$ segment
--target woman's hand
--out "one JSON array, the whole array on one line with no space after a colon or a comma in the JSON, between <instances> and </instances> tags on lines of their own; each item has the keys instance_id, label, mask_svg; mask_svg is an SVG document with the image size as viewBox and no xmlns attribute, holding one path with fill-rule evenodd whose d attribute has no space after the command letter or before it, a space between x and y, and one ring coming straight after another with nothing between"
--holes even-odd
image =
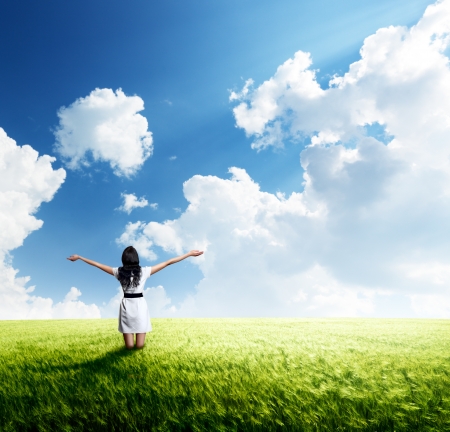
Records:
<instances>
[{"instance_id":1,"label":"woman's hand","mask_svg":"<svg viewBox=\"0 0 450 432\"><path fill-rule=\"evenodd\" d=\"M198 256L203 254L203 251L196 250L192 250L187 254L190 256Z\"/></svg>"},{"instance_id":2,"label":"woman's hand","mask_svg":"<svg viewBox=\"0 0 450 432\"><path fill-rule=\"evenodd\" d=\"M71 261L81 260L88 264L98 268L102 270L111 275L113 275L113 271L112 267L108 266L80 256L75 254L76 255L71 255L70 257L66 258Z\"/></svg>"}]
</instances>

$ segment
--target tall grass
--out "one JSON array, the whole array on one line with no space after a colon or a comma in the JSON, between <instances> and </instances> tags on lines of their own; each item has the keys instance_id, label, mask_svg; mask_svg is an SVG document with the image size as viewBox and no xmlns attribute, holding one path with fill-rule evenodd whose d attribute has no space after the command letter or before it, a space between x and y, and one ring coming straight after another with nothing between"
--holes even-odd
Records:
<instances>
[{"instance_id":1,"label":"tall grass","mask_svg":"<svg viewBox=\"0 0 450 432\"><path fill-rule=\"evenodd\" d=\"M148 333L144 350L126 350L115 320L0 321L0 430L76 431L81 430L111 431L136 430L177 431L290 431L450 431L450 322L442 320L274 319L152 319L154 332Z\"/></svg>"}]
</instances>

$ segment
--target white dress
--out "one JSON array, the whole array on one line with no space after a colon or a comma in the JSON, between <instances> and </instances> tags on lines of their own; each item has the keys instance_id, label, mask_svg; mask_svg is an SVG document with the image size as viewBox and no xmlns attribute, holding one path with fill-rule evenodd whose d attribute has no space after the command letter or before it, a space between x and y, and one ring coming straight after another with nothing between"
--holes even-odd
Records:
<instances>
[{"instance_id":1,"label":"white dress","mask_svg":"<svg viewBox=\"0 0 450 432\"><path fill-rule=\"evenodd\" d=\"M146 333L152 330L148 308L145 297L129 298L124 297L121 302L119 312L118 331L122 333ZM150 277L151 267L141 267L141 271L142 271L139 285L135 288L130 286L126 291L128 293L142 293L143 291L146 280ZM118 278L118 268L113 268L113 273L116 278Z\"/></svg>"}]
</instances>

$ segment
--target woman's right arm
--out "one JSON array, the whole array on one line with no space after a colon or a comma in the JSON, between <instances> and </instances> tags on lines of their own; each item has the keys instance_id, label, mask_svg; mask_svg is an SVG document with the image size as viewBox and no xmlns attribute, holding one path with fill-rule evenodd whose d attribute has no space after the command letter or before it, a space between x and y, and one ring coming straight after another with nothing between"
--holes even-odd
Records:
<instances>
[{"instance_id":1,"label":"woman's right arm","mask_svg":"<svg viewBox=\"0 0 450 432\"><path fill-rule=\"evenodd\" d=\"M98 268L102 270L111 275L113 275L113 272L112 267L99 263L96 262L92 260L82 257L78 255L72 255L67 259L71 261L75 261L79 259L87 263L88 264Z\"/></svg>"}]
</instances>

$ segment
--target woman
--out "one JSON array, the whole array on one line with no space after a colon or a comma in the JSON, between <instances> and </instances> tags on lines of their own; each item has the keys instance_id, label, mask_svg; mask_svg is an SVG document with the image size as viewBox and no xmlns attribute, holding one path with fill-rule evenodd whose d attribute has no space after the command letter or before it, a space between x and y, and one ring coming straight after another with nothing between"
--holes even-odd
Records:
<instances>
[{"instance_id":1,"label":"woman","mask_svg":"<svg viewBox=\"0 0 450 432\"><path fill-rule=\"evenodd\" d=\"M106 272L116 277L119 281L124 292L124 297L121 303L119 313L119 325L118 329L123 335L125 344L128 349L134 348L134 334L136 334L136 348L140 349L144 347L146 333L152 330L150 320L147 304L143 295L143 291L146 280L153 274L163 269L169 265L179 262L191 256L200 256L204 251L193 250L187 253L151 267L141 267L139 264L139 258L136 249L130 245L123 251L122 258L123 266L118 268L107 266L77 255L70 256L67 260L74 261L79 259Z\"/></svg>"}]
</instances>

